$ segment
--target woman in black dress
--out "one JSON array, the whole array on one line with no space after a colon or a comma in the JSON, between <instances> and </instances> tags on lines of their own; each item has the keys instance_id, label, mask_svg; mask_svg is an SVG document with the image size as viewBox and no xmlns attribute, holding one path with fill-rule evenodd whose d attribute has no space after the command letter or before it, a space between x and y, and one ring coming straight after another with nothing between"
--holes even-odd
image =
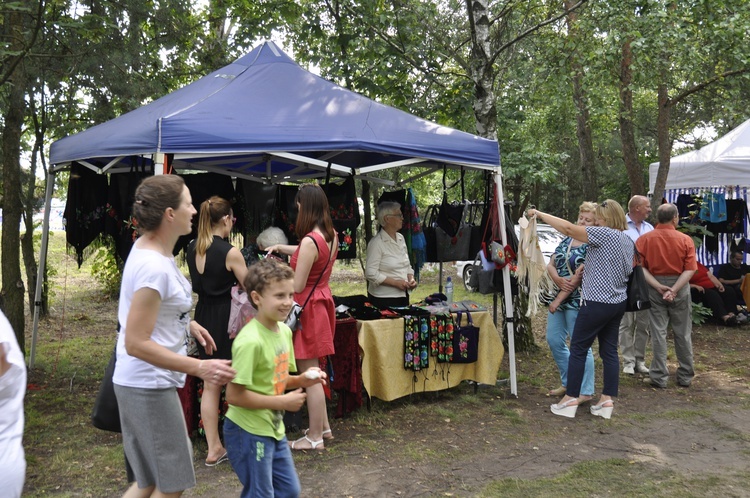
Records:
<instances>
[{"instance_id":1,"label":"woman in black dress","mask_svg":"<svg viewBox=\"0 0 750 498\"><path fill-rule=\"evenodd\" d=\"M230 203L224 199L214 195L200 205L197 238L189 244L187 259L193 290L198 296L194 319L209 331L216 344L216 349L211 358L231 359L232 342L227 333L231 302L231 288L239 282L243 282L247 271L244 259L239 249L232 246L227 240L235 220ZM208 454L205 462L207 466L213 466L226 460L226 451L220 439L218 430L219 404L222 386L204 383L201 405L201 418L208 446ZM200 358L208 358L206 351L199 345Z\"/></svg>"}]
</instances>

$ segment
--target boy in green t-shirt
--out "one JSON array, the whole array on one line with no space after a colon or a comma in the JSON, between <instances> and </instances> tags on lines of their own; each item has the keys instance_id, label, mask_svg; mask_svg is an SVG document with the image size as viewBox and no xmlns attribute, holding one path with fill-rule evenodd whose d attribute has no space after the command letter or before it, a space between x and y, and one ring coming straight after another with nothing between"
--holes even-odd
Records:
<instances>
[{"instance_id":1,"label":"boy in green t-shirt","mask_svg":"<svg viewBox=\"0 0 750 498\"><path fill-rule=\"evenodd\" d=\"M227 387L226 395L229 405L224 426L225 444L231 464L243 485L242 498L260 496L295 497L300 494L300 486L287 440L283 420L283 411L298 411L305 402L306 395L302 388L325 382L326 373L317 368L310 368L301 375L289 376L289 369L296 370L291 331L283 322L293 305L293 270L286 264L266 258L254 265L248 273L244 283L249 296L258 311L254 319L242 328L235 339L232 347L233 367L238 373Z\"/></svg>"}]
</instances>

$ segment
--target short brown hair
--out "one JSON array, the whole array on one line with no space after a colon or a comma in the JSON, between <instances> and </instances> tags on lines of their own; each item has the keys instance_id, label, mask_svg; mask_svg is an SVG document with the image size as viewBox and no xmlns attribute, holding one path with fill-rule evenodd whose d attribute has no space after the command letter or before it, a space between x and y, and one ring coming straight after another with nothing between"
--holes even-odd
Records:
<instances>
[{"instance_id":1,"label":"short brown hair","mask_svg":"<svg viewBox=\"0 0 750 498\"><path fill-rule=\"evenodd\" d=\"M132 207L132 215L135 220L139 234L159 228L167 208L177 209L180 205L182 195L185 185L184 180L178 175L165 174L151 176L144 179L137 188L134 197L134 203Z\"/></svg>"},{"instance_id":2,"label":"short brown hair","mask_svg":"<svg viewBox=\"0 0 750 498\"><path fill-rule=\"evenodd\" d=\"M252 291L262 294L268 285L275 281L294 280L294 272L288 264L271 258L267 258L259 261L248 268L248 271L243 283L249 297Z\"/></svg>"}]
</instances>

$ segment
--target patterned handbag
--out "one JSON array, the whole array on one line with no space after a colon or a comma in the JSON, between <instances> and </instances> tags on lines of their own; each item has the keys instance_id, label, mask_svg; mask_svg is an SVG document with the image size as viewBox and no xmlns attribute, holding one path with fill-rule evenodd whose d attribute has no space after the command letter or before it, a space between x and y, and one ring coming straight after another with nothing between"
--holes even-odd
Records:
<instances>
[{"instance_id":1,"label":"patterned handbag","mask_svg":"<svg viewBox=\"0 0 750 498\"><path fill-rule=\"evenodd\" d=\"M461 325L462 317L463 312L458 312L456 319L456 325L453 336L453 353L451 363L473 363L477 361L478 357L479 334L480 329L473 324L473 321L470 313L466 311L467 321L467 325Z\"/></svg>"},{"instance_id":2,"label":"patterned handbag","mask_svg":"<svg viewBox=\"0 0 750 498\"><path fill-rule=\"evenodd\" d=\"M404 367L406 370L419 371L425 369L429 366L429 358L430 336L429 330L430 316L416 316L408 315L404 317Z\"/></svg>"},{"instance_id":3,"label":"patterned handbag","mask_svg":"<svg viewBox=\"0 0 750 498\"><path fill-rule=\"evenodd\" d=\"M438 363L442 363L449 362L453 355L454 320L450 313L442 313L430 316L430 355L436 357Z\"/></svg>"}]
</instances>

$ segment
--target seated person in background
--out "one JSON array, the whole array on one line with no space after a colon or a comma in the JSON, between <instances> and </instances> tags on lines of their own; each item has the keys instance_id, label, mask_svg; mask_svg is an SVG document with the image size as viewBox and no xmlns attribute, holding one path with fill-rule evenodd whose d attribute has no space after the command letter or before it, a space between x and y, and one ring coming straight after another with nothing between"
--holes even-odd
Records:
<instances>
[{"instance_id":1,"label":"seated person in background","mask_svg":"<svg viewBox=\"0 0 750 498\"><path fill-rule=\"evenodd\" d=\"M404 238L399 232L403 224L403 217L400 204L388 201L378 205L376 213L381 230L368 242L365 274L368 284L368 295L370 303L380 308L408 306L409 302L408 292L416 287L417 283L414 277L414 271L411 266Z\"/></svg>"},{"instance_id":2,"label":"seated person in background","mask_svg":"<svg viewBox=\"0 0 750 498\"><path fill-rule=\"evenodd\" d=\"M700 303L705 305L711 309L714 320L720 324L729 325L733 325L746 321L745 315L736 315L736 306L737 298L733 287L723 285L703 264L697 262L698 269L689 281L692 301L696 303Z\"/></svg>"},{"instance_id":3,"label":"seated person in background","mask_svg":"<svg viewBox=\"0 0 750 498\"><path fill-rule=\"evenodd\" d=\"M738 299L738 304L743 304L741 298L743 295L741 288L745 276L750 270L750 266L743 263L744 255L743 251L732 250L730 254L729 262L720 266L716 276L721 283L726 287L732 287Z\"/></svg>"},{"instance_id":4,"label":"seated person in background","mask_svg":"<svg viewBox=\"0 0 750 498\"><path fill-rule=\"evenodd\" d=\"M249 266L266 257L267 248L276 245L287 245L289 241L281 228L271 226L262 231L256 238L256 242L250 244L241 250L246 262L246 265ZM288 262L288 256L278 253L273 253L269 256L284 262Z\"/></svg>"}]
</instances>

